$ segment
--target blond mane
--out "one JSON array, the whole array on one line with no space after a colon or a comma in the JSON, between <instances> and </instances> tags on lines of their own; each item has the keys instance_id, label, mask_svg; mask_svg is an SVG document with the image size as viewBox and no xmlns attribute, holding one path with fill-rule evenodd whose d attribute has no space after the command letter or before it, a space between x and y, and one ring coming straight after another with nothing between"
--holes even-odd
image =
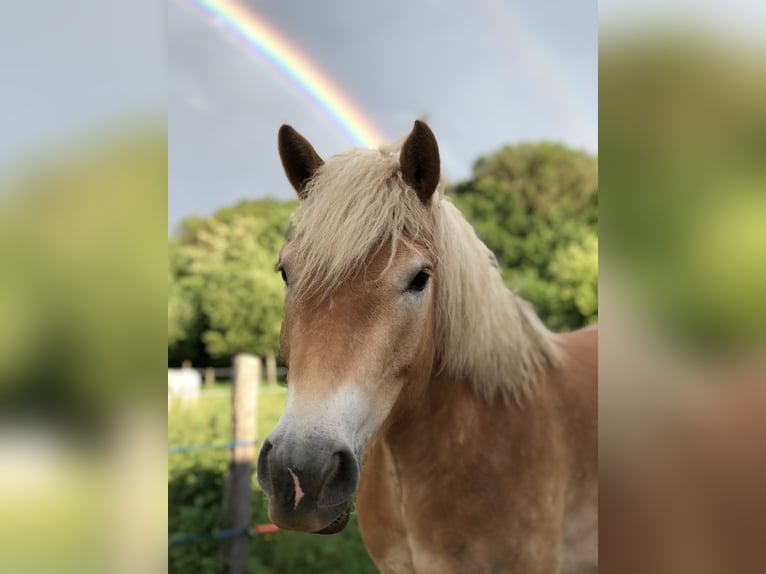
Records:
<instances>
[{"instance_id":1,"label":"blond mane","mask_svg":"<svg viewBox=\"0 0 766 574\"><path fill-rule=\"evenodd\" d=\"M542 369L559 361L558 336L546 329L528 303L506 288L499 273L495 259L454 205L438 189L432 198L430 207L426 207L402 179L397 143L379 150L355 149L331 158L317 172L308 184L304 200L296 213L294 235L302 239L297 245L296 257L301 263L300 279L292 287L297 295L309 293L329 293L358 270L384 245L411 241L425 246L436 257L438 284L435 305L435 338L437 362L435 368L451 376L468 378L478 394L488 399L498 396L520 399L528 394Z\"/></svg>"}]
</instances>

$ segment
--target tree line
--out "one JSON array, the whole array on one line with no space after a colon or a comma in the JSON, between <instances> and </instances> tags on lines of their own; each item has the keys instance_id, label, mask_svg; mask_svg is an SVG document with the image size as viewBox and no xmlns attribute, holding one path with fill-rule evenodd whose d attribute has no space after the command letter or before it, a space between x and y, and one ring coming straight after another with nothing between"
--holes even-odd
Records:
<instances>
[{"instance_id":1,"label":"tree line","mask_svg":"<svg viewBox=\"0 0 766 574\"><path fill-rule=\"evenodd\" d=\"M595 321L598 315L598 166L596 157L553 143L527 143L503 148L476 161L470 179L447 187L446 191L496 256L506 284L532 303L545 323L554 330L570 330ZM261 199L222 209L209 218L190 217L184 220L168 244L168 364L175 365L188 358L196 365L229 364L231 356L242 351L262 355L277 350L284 292L282 281L274 269L280 249L286 239L290 218L298 202Z\"/></svg>"}]
</instances>

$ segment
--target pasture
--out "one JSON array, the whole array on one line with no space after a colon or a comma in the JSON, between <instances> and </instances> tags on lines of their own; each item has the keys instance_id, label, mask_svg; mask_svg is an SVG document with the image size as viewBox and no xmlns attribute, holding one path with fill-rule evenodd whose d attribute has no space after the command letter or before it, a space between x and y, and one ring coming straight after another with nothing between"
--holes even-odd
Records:
<instances>
[{"instance_id":1,"label":"pasture","mask_svg":"<svg viewBox=\"0 0 766 574\"><path fill-rule=\"evenodd\" d=\"M332 536L324 536L284 531L250 538L248 572L274 574L287 572L364 574L377 571L368 556L360 537L356 520L352 519L345 531ZM210 449L168 455L168 514L169 536L186 535L222 530L222 504L223 488L228 462L228 449ZM223 443L231 440L231 386L226 383L217 383L214 389L204 390L197 406L186 410L175 408L168 415L168 442L170 446L193 444ZM216 540L169 546L168 555L169 572L181 574L191 573L216 574L222 569ZM286 394L284 387L262 387L258 399L258 437L261 441L274 426L284 406ZM253 473L253 524L269 523L265 498Z\"/></svg>"}]
</instances>

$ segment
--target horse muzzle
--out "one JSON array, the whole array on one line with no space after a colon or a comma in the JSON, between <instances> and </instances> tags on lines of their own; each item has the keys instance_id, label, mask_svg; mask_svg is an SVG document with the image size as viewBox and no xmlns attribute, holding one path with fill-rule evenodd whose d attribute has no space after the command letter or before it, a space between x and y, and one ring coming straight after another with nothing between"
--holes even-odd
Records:
<instances>
[{"instance_id":1,"label":"horse muzzle","mask_svg":"<svg viewBox=\"0 0 766 574\"><path fill-rule=\"evenodd\" d=\"M289 440L276 440L271 437L265 441L258 458L257 471L259 484L268 497L269 503L268 513L271 520L281 528L321 534L331 534L343 530L348 522L352 500L359 480L359 463L352 451L344 444L329 442L296 442Z\"/></svg>"}]
</instances>

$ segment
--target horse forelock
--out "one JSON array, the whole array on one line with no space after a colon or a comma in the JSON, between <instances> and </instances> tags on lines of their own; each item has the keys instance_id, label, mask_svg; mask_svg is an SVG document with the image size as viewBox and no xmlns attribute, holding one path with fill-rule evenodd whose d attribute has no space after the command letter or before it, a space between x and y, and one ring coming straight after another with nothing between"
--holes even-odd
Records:
<instances>
[{"instance_id":1,"label":"horse forelock","mask_svg":"<svg viewBox=\"0 0 766 574\"><path fill-rule=\"evenodd\" d=\"M444 198L439 202L435 222L435 243L440 256L438 278L442 287L437 293L435 319L436 350L439 367L452 376L469 380L477 393L489 400L499 395L505 399L521 400L533 391L535 382L546 368L560 363L559 337L545 327L528 302L507 288L501 276L495 256L477 236L473 228L449 200Z\"/></svg>"},{"instance_id":2,"label":"horse forelock","mask_svg":"<svg viewBox=\"0 0 766 574\"><path fill-rule=\"evenodd\" d=\"M382 247L391 245L390 262L397 255L397 247L408 242L424 247L432 254L437 265L437 284L435 306L435 342L436 368L453 376L468 379L479 395L489 399L499 395L505 398L523 398L532 388L535 380L546 366L558 363L560 355L558 337L546 329L528 303L506 288L493 255L453 204L439 190L429 205L424 205L402 179L397 144L378 150L355 149L332 158L319 169L307 186L305 198L296 213L296 225L293 235L294 255L300 269L291 287L295 295L324 298L356 273L360 272Z\"/></svg>"},{"instance_id":3,"label":"horse forelock","mask_svg":"<svg viewBox=\"0 0 766 574\"><path fill-rule=\"evenodd\" d=\"M391 260L395 257L397 248L405 241L430 247L430 237L433 226L430 211L404 182L399 167L398 155L392 152L363 149L356 149L332 158L319 169L306 187L306 199L301 202L295 217L296 222L293 234L295 259L299 261L300 271L293 286L296 296L324 297L328 295L359 270L384 246L391 245Z\"/></svg>"}]
</instances>

